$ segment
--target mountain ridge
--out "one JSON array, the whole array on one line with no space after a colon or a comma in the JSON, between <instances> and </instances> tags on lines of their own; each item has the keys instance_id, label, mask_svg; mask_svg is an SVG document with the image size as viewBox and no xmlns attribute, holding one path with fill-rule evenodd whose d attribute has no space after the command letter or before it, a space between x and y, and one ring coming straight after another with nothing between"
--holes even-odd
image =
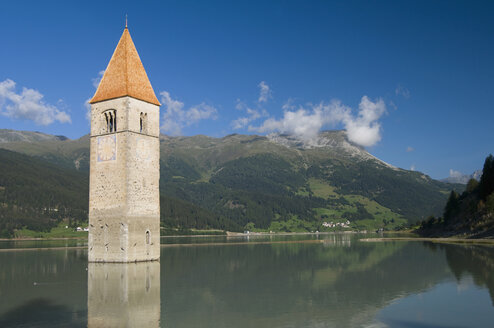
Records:
<instances>
[{"instance_id":1,"label":"mountain ridge","mask_svg":"<svg viewBox=\"0 0 494 328\"><path fill-rule=\"evenodd\" d=\"M59 141L70 140L66 137L61 135L51 135L36 131L32 132L33 131L20 131L8 129L0 129L0 143L6 143L19 141L24 142L31 142L53 140L61 140Z\"/></svg>"},{"instance_id":2,"label":"mountain ridge","mask_svg":"<svg viewBox=\"0 0 494 328\"><path fill-rule=\"evenodd\" d=\"M475 171L471 174L461 174L453 175L447 178L441 179L440 180L440 181L448 183L455 183L464 184L466 185L470 179L474 179L478 181L480 181L481 175L482 177L483 170L480 169Z\"/></svg>"}]
</instances>

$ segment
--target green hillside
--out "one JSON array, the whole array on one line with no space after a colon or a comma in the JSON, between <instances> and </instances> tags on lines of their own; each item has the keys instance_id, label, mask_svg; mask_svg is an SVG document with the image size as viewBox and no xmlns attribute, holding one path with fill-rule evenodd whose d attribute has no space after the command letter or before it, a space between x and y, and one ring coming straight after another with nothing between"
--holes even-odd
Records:
<instances>
[{"instance_id":1,"label":"green hillside","mask_svg":"<svg viewBox=\"0 0 494 328\"><path fill-rule=\"evenodd\" d=\"M259 229L266 231L303 231L351 229L396 229L409 223L424 219L427 215L440 213L449 193L453 188L461 192L465 186L447 184L432 179L421 173L395 168L377 159L361 148L349 142L343 131L329 131L321 134L318 139L307 142L283 135L262 136L248 135L230 135L223 138L214 138L205 136L183 137L173 137L161 136L161 176L160 180L162 225L167 228L223 229L237 231ZM0 148L9 149L33 157L32 167L16 166L15 172L20 176L36 171L37 166L52 167L60 177L83 184L84 188L74 188L74 192L79 193L77 209L87 210L87 185L89 138L85 136L77 140L64 140L58 137L46 140L16 140L0 143ZM57 187L72 190L69 182L61 180ZM87 220L87 214L81 212L75 220ZM3 207L8 206L19 199L8 199ZM47 180L49 176L39 175L38 180ZM51 188L41 183L42 188ZM5 174L0 170L0 178Z\"/></svg>"},{"instance_id":2,"label":"green hillside","mask_svg":"<svg viewBox=\"0 0 494 328\"><path fill-rule=\"evenodd\" d=\"M0 149L0 237L11 237L16 229L23 227L38 231L46 231L53 227L64 218L81 221L87 219L88 195L88 176L86 172L79 172L73 169L61 167L40 159L6 150Z\"/></svg>"},{"instance_id":3,"label":"green hillside","mask_svg":"<svg viewBox=\"0 0 494 328\"><path fill-rule=\"evenodd\" d=\"M378 228L393 229L408 223L420 220L430 213L440 213L450 189L463 190L464 185L452 185L433 180L424 174L395 168L375 158L364 150L348 142L343 131L333 131L322 133L318 144L306 145L287 136L265 137L258 136L232 135L221 138L212 138L204 136L169 138L163 136L161 142L162 175L161 185L162 193L182 198L230 218L242 226L252 222L254 227L266 230L324 230L321 222L340 222L351 221L351 227L358 229L373 229Z\"/></svg>"}]
</instances>

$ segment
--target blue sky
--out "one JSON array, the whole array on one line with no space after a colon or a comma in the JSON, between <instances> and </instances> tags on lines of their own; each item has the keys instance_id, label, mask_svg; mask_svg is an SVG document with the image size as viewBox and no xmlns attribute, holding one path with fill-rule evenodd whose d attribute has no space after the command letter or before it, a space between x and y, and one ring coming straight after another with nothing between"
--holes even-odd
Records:
<instances>
[{"instance_id":1,"label":"blue sky","mask_svg":"<svg viewBox=\"0 0 494 328\"><path fill-rule=\"evenodd\" d=\"M287 132L309 139L316 130L347 128L353 139L380 159L402 168L419 170L435 178L444 178L453 170L469 173L481 167L486 156L494 151L493 143L494 109L491 101L494 87L494 21L492 17L494 2L484 1L105 1L19 1L0 1L0 128L34 130L77 138L89 132L85 102L95 93L94 82L105 68L121 35L127 13L130 32L157 95L162 103L162 131L169 134L222 136L232 133L256 133Z\"/></svg>"}]
</instances>

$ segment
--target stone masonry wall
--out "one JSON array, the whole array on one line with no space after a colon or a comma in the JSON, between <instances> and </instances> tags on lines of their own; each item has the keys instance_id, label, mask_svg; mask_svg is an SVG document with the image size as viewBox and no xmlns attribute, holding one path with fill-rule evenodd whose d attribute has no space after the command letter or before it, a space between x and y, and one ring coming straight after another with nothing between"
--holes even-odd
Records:
<instances>
[{"instance_id":1,"label":"stone masonry wall","mask_svg":"<svg viewBox=\"0 0 494 328\"><path fill-rule=\"evenodd\" d=\"M124 97L92 104L91 116L90 183L89 208L89 262L130 262L155 260L159 259L160 241L159 174L159 107L130 97ZM117 119L117 131L108 133L103 113L108 110L115 110ZM145 114L147 118L147 127L142 133L140 129L140 118Z\"/></svg>"}]
</instances>

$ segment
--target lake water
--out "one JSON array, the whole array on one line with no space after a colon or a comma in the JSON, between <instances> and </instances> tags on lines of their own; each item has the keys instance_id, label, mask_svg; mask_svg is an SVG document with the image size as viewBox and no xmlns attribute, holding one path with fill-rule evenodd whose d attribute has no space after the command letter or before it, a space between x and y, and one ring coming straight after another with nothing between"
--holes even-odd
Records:
<instances>
[{"instance_id":1,"label":"lake water","mask_svg":"<svg viewBox=\"0 0 494 328\"><path fill-rule=\"evenodd\" d=\"M245 237L162 238L161 262L133 264L88 264L85 243L80 241L0 242L0 327L216 327L459 327L494 327L494 248L487 246L433 244L419 241L359 242L360 238L370 237L351 234Z\"/></svg>"}]
</instances>

